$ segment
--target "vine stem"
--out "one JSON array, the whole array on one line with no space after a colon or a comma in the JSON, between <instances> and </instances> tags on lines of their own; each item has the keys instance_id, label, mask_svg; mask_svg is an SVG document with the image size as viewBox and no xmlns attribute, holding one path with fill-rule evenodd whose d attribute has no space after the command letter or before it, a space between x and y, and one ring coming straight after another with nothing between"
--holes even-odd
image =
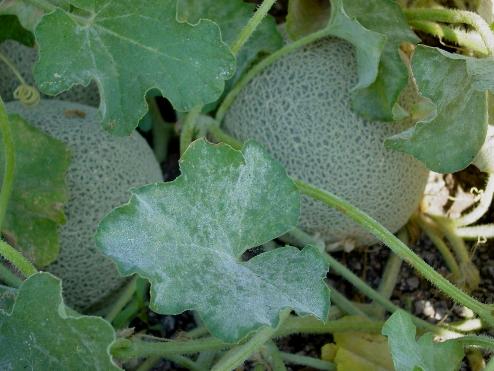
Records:
<instances>
[{"instance_id":1,"label":"vine stem","mask_svg":"<svg viewBox=\"0 0 494 371\"><path fill-rule=\"evenodd\" d=\"M15 65L8 57L1 52L0 53L0 59L9 69L15 76L19 82L19 83L23 85L27 85L26 81L24 79Z\"/></svg>"},{"instance_id":2,"label":"vine stem","mask_svg":"<svg viewBox=\"0 0 494 371\"><path fill-rule=\"evenodd\" d=\"M447 340L447 342L456 342L460 343L465 347L480 347L486 349L494 350L494 338L486 336L467 335L455 339Z\"/></svg>"},{"instance_id":3,"label":"vine stem","mask_svg":"<svg viewBox=\"0 0 494 371\"><path fill-rule=\"evenodd\" d=\"M239 35L236 40L232 43L231 48L232 53L237 56L239 52L257 28L262 21L267 15L269 11L276 1L277 0L264 0L255 13L253 17L250 18L248 22L241 31Z\"/></svg>"},{"instance_id":4,"label":"vine stem","mask_svg":"<svg viewBox=\"0 0 494 371\"><path fill-rule=\"evenodd\" d=\"M275 335L277 329L267 327L260 330L245 343L228 351L213 367L210 371L230 371L235 369L243 364L245 360L249 358L252 354L258 350ZM285 310L280 313L279 327L287 320L290 314L290 310Z\"/></svg>"},{"instance_id":5,"label":"vine stem","mask_svg":"<svg viewBox=\"0 0 494 371\"><path fill-rule=\"evenodd\" d=\"M286 363L304 366L310 368L318 370L335 371L337 370L337 366L331 362L318 359L312 357L304 356L296 354L284 352L280 352L281 357Z\"/></svg>"},{"instance_id":6,"label":"vine stem","mask_svg":"<svg viewBox=\"0 0 494 371\"><path fill-rule=\"evenodd\" d=\"M3 264L0 261L0 281L2 281L6 284L12 287L17 288L22 284L22 280Z\"/></svg>"},{"instance_id":7,"label":"vine stem","mask_svg":"<svg viewBox=\"0 0 494 371\"><path fill-rule=\"evenodd\" d=\"M410 8L402 10L409 21L426 21L441 22L455 24L466 24L474 28L480 35L488 51L489 56L494 54L494 35L486 21L479 15L473 12L461 10L449 9L421 8Z\"/></svg>"},{"instance_id":8,"label":"vine stem","mask_svg":"<svg viewBox=\"0 0 494 371\"><path fill-rule=\"evenodd\" d=\"M133 296L136 290L138 277L136 274L124 288L118 298L113 305L108 313L105 317L106 320L111 323L128 303L129 303Z\"/></svg>"},{"instance_id":9,"label":"vine stem","mask_svg":"<svg viewBox=\"0 0 494 371\"><path fill-rule=\"evenodd\" d=\"M436 226L429 221L425 219L423 215L418 215L420 216L414 217L414 220L430 239L441 254L445 262L451 273L451 277L453 281L458 281L461 277L461 272L458 264L454 256L449 248L444 241L441 235Z\"/></svg>"},{"instance_id":10,"label":"vine stem","mask_svg":"<svg viewBox=\"0 0 494 371\"><path fill-rule=\"evenodd\" d=\"M467 239L472 239L476 240L480 238L481 239L494 238L494 224L488 224L484 225L479 225L470 227L466 227L458 228L456 232L458 236Z\"/></svg>"},{"instance_id":11,"label":"vine stem","mask_svg":"<svg viewBox=\"0 0 494 371\"><path fill-rule=\"evenodd\" d=\"M480 198L479 204L472 211L465 215L454 220L455 225L459 227L470 225L474 223L480 219L488 210L492 202L494 193L494 174L489 174L487 183L485 188Z\"/></svg>"},{"instance_id":12,"label":"vine stem","mask_svg":"<svg viewBox=\"0 0 494 371\"><path fill-rule=\"evenodd\" d=\"M461 47L465 47L470 49L481 55L488 55L489 53L480 35L476 32L467 32L459 29L455 29L439 23L429 21L411 20L408 23L413 29L427 33L441 40L446 40L454 43Z\"/></svg>"},{"instance_id":13,"label":"vine stem","mask_svg":"<svg viewBox=\"0 0 494 371\"><path fill-rule=\"evenodd\" d=\"M1 97L0 98L0 134L1 132L4 151L4 168L2 186L0 196L0 230L1 230L6 214L8 205L13 188L15 167L15 146L10 126L10 122Z\"/></svg>"},{"instance_id":14,"label":"vine stem","mask_svg":"<svg viewBox=\"0 0 494 371\"><path fill-rule=\"evenodd\" d=\"M8 261L26 277L30 276L37 273L37 271L30 261L25 258L21 253L16 250L11 246L2 240L0 240L0 255Z\"/></svg>"},{"instance_id":15,"label":"vine stem","mask_svg":"<svg viewBox=\"0 0 494 371\"><path fill-rule=\"evenodd\" d=\"M455 301L471 309L490 325L494 327L494 318L488 305L482 303L473 298L455 286L431 267L412 251L402 242L384 227L371 217L362 211L338 197L330 193L315 187L299 180L294 180L295 184L302 193L326 204L331 207L335 208L354 221L362 226L390 248L393 252L407 262L419 272L435 286Z\"/></svg>"},{"instance_id":16,"label":"vine stem","mask_svg":"<svg viewBox=\"0 0 494 371\"><path fill-rule=\"evenodd\" d=\"M190 110L185 117L183 126L181 131L180 138L180 154L182 155L188 147L192 141L194 136L195 127L197 119L201 112L203 105L199 105Z\"/></svg>"}]
</instances>

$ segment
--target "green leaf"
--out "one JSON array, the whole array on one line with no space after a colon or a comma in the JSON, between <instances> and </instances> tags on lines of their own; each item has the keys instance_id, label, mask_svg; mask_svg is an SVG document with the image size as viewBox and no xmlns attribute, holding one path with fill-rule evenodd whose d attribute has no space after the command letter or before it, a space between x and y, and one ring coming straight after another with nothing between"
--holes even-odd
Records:
<instances>
[{"instance_id":1,"label":"green leaf","mask_svg":"<svg viewBox=\"0 0 494 371\"><path fill-rule=\"evenodd\" d=\"M366 28L386 36L386 43L380 61L378 77L369 87L357 91L353 97L353 108L361 115L373 120L390 121L394 120L394 112L400 109L396 105L400 94L407 84L409 76L408 68L404 63L400 54L400 45L405 42L415 44L421 40L412 32L400 7L394 0L344 0L344 7L350 17L354 18Z\"/></svg>"},{"instance_id":2,"label":"green leaf","mask_svg":"<svg viewBox=\"0 0 494 371\"><path fill-rule=\"evenodd\" d=\"M68 193L65 182L65 175L70 163L70 152L63 143L47 135L38 129L31 126L18 115L10 115L11 128L14 141L16 160L14 186L2 231L8 241L39 267L43 267L54 261L59 253L58 225L65 223L65 217L63 207L68 200ZM4 159L4 153L0 150L0 181L3 177Z\"/></svg>"},{"instance_id":3,"label":"green leaf","mask_svg":"<svg viewBox=\"0 0 494 371\"><path fill-rule=\"evenodd\" d=\"M67 315L63 302L61 292L61 281L48 273L39 273L30 277L23 283L18 291L16 300L11 313L0 310L0 369L17 370L31 369L36 370L118 370L119 368L113 363L109 354L109 347L115 339L115 332L109 323L98 317L80 316L76 318Z\"/></svg>"},{"instance_id":4,"label":"green leaf","mask_svg":"<svg viewBox=\"0 0 494 371\"><path fill-rule=\"evenodd\" d=\"M286 29L289 36L293 41L314 32L321 30L327 25L330 18L331 5L329 0L289 0L288 7L288 13L286 23Z\"/></svg>"},{"instance_id":5,"label":"green leaf","mask_svg":"<svg viewBox=\"0 0 494 371\"><path fill-rule=\"evenodd\" d=\"M380 59L386 42L386 37L379 33L369 30L364 27L356 20L348 15L344 6L344 0L333 0L331 3L332 6L331 17L328 24L325 29L326 34L341 38L351 43L355 46L356 50L357 65L359 80L357 84L353 89L355 91L369 87L376 79L378 75Z\"/></svg>"},{"instance_id":6,"label":"green leaf","mask_svg":"<svg viewBox=\"0 0 494 371\"><path fill-rule=\"evenodd\" d=\"M16 15L19 19L21 26L33 33L37 25L45 14L47 10L33 4L34 3L29 1L23 0L3 0L0 4L0 15ZM50 0L50 3L59 6L64 6L68 9L68 4L63 0Z\"/></svg>"},{"instance_id":7,"label":"green leaf","mask_svg":"<svg viewBox=\"0 0 494 371\"><path fill-rule=\"evenodd\" d=\"M71 4L88 13L88 18L68 12L60 8L43 17L35 32L40 49L40 58L34 69L35 79L40 90L49 95L54 95L70 89L75 84L87 85L92 78L98 83L101 100L100 111L104 127L116 135L129 135L147 111L146 93L156 87L179 111L187 111L195 106L213 102L222 94L225 82L234 72L235 60L228 47L222 42L219 27L213 22L204 19L195 26L177 22L175 0L122 1L100 0L72 0Z\"/></svg>"},{"instance_id":8,"label":"green leaf","mask_svg":"<svg viewBox=\"0 0 494 371\"><path fill-rule=\"evenodd\" d=\"M310 247L301 250L288 246L258 255L246 262L241 257L245 251L286 233L298 223L300 196L294 184L280 164L272 159L258 144L248 142L241 153L224 144L212 145L203 140L198 140L191 145L182 157L181 164L182 175L172 182L149 185L135 190L130 203L113 211L101 222L96 237L97 243L101 250L116 261L120 272L126 275L137 273L151 282L151 308L161 314L177 314L187 310L196 310L211 333L225 341L235 342L261 326L277 326L279 312L288 306L301 314L311 314L325 319L329 308L329 292L323 280L328 269L317 249Z\"/></svg>"},{"instance_id":9,"label":"green leaf","mask_svg":"<svg viewBox=\"0 0 494 371\"><path fill-rule=\"evenodd\" d=\"M0 286L0 311L9 312L12 310L15 301L16 295L16 289L9 287L1 285Z\"/></svg>"},{"instance_id":10,"label":"green leaf","mask_svg":"<svg viewBox=\"0 0 494 371\"><path fill-rule=\"evenodd\" d=\"M224 41L230 45L235 41L238 35L254 13L255 5L246 3L242 0L178 0L177 5L177 17L179 21L195 24L201 19L208 19L213 21L218 24L221 29L221 34ZM282 47L283 43L283 39L277 29L274 18L268 15L261 23L248 41L237 55L237 69L234 77L227 82L227 90L231 87L249 67L261 53L271 53Z\"/></svg>"},{"instance_id":11,"label":"green leaf","mask_svg":"<svg viewBox=\"0 0 494 371\"><path fill-rule=\"evenodd\" d=\"M435 114L428 118L420 121L413 127L386 140L385 144L389 148L408 153L424 163L431 170L441 173L448 173L457 171L469 165L478 153L486 137L488 120L487 91L494 92L494 59L490 58L478 59L451 53L435 48L419 45L416 50L412 60L413 73L420 91L423 96L431 100L435 105Z\"/></svg>"},{"instance_id":12,"label":"green leaf","mask_svg":"<svg viewBox=\"0 0 494 371\"><path fill-rule=\"evenodd\" d=\"M13 15L0 15L0 43L10 39L15 40L27 46L32 47L34 46L34 35L30 32L22 27L17 17Z\"/></svg>"},{"instance_id":13,"label":"green leaf","mask_svg":"<svg viewBox=\"0 0 494 371\"><path fill-rule=\"evenodd\" d=\"M404 42L416 44L419 40L409 27L399 5L394 0L337 0L330 2L333 6L330 13L329 0L290 0L287 21L287 31L292 38L296 39L311 33L326 29L330 34L344 39L354 44L357 49L357 55L359 70L360 84L356 86L352 97L353 107L359 114L372 120L391 121L402 111L397 103L400 94L407 84L409 75L408 69L400 54L400 45Z\"/></svg>"},{"instance_id":14,"label":"green leaf","mask_svg":"<svg viewBox=\"0 0 494 371\"><path fill-rule=\"evenodd\" d=\"M421 337L416 342L416 328L409 315L405 312L400 310L394 313L385 323L382 330L382 334L388 337L388 341L396 371L455 371L459 369L464 354L462 345L456 342L451 342L437 343L433 341L433 334L427 333Z\"/></svg>"}]
</instances>

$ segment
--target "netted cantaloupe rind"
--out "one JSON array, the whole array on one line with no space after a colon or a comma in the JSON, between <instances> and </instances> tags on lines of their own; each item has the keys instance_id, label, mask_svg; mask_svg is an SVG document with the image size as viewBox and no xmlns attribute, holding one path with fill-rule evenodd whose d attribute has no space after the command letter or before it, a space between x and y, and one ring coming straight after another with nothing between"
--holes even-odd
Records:
<instances>
[{"instance_id":1,"label":"netted cantaloupe rind","mask_svg":"<svg viewBox=\"0 0 494 371\"><path fill-rule=\"evenodd\" d=\"M411 123L383 123L364 120L351 110L351 90L358 81L355 53L352 45L343 40L331 38L322 40L291 53L269 66L246 86L232 105L224 120L224 128L235 137L243 141L253 139L265 145L274 157L284 164L289 174L338 195L372 216L394 233L403 226L417 207L425 186L428 172L423 165L408 155L385 149L383 143L386 138L398 133L409 127ZM362 228L337 211L305 196L302 200L300 226L310 232L317 234L327 242L353 241L358 245L373 243L377 240ZM416 96L409 94L401 102L405 107L416 100Z\"/></svg>"},{"instance_id":2,"label":"netted cantaloupe rind","mask_svg":"<svg viewBox=\"0 0 494 371\"><path fill-rule=\"evenodd\" d=\"M72 155L71 164L66 177L70 198L65 208L67 223L60 228L61 251L57 261L45 269L63 279L64 296L68 304L78 309L84 309L96 303L121 286L124 280L118 273L113 262L98 251L95 244L94 237L98 224L103 217L114 208L128 201L130 197L129 189L162 180L161 171L152 151L143 138L136 132L127 137L115 137L104 131L98 121L96 109L88 106L55 100L43 100L35 107L25 107L19 102L6 103L8 113L18 113L31 124L68 145Z\"/></svg>"}]
</instances>

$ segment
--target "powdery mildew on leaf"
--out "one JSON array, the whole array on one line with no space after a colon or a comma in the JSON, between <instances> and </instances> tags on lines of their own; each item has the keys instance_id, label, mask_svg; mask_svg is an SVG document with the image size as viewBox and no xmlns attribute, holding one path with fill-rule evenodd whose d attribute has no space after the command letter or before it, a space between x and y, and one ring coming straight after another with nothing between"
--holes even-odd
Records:
<instances>
[{"instance_id":1,"label":"powdery mildew on leaf","mask_svg":"<svg viewBox=\"0 0 494 371\"><path fill-rule=\"evenodd\" d=\"M435 105L436 111L432 117L418 122L416 126L390 138L386 142L387 147L407 153L421 161L431 170L442 173L454 172L462 169L469 165L475 157L485 141L488 123L487 102L487 91L494 92L494 58L479 59L450 53L439 49L420 45L414 53L412 61L413 73L420 91L423 96L430 99Z\"/></svg>"},{"instance_id":2,"label":"powdery mildew on leaf","mask_svg":"<svg viewBox=\"0 0 494 371\"><path fill-rule=\"evenodd\" d=\"M241 153L226 145L211 145L201 139L192 144L183 156L181 163L182 175L173 182L150 185L135 190L130 203L113 211L101 222L96 238L101 250L116 261L119 269L125 275L137 273L151 281L151 309L164 314L177 314L189 309L197 311L212 334L226 341L236 341L262 325L276 326L280 309L291 307L301 314L312 314L325 319L329 306L329 292L323 281L327 268L317 250L310 247L301 251L289 246L259 255L244 263L240 256L248 249L266 242L288 231L296 225L299 213L299 195L294 184L280 164L271 159L259 145L249 141Z\"/></svg>"},{"instance_id":3,"label":"powdery mildew on leaf","mask_svg":"<svg viewBox=\"0 0 494 371\"><path fill-rule=\"evenodd\" d=\"M89 13L90 17L83 21L61 8L43 17L35 32L41 56L34 72L36 81L42 92L53 95L66 91L76 84L87 85L93 79L97 82L101 99L100 110L105 128L118 135L128 135L147 111L145 93L156 87L180 111L187 111L196 105L214 102L223 93L224 81L230 78L234 70L235 61L226 44L222 42L219 28L214 22L203 20L194 26L176 21L176 0L150 0L146 1L78 0L69 3Z\"/></svg>"},{"instance_id":4,"label":"powdery mildew on leaf","mask_svg":"<svg viewBox=\"0 0 494 371\"><path fill-rule=\"evenodd\" d=\"M61 281L48 273L39 273L32 276L21 285L11 313L7 313L0 309L0 369L5 370L105 370L120 370L113 362L109 354L109 347L115 338L115 333L110 324L100 318L87 316L71 317L66 314L61 294Z\"/></svg>"},{"instance_id":5,"label":"powdery mildew on leaf","mask_svg":"<svg viewBox=\"0 0 494 371\"><path fill-rule=\"evenodd\" d=\"M427 333L416 340L416 328L409 315L405 312L400 310L394 313L385 323L382 330L382 334L388 337L388 342L396 371L408 371L420 369L430 371L454 371L459 369L464 355L462 344L455 342L434 343L432 333Z\"/></svg>"}]
</instances>

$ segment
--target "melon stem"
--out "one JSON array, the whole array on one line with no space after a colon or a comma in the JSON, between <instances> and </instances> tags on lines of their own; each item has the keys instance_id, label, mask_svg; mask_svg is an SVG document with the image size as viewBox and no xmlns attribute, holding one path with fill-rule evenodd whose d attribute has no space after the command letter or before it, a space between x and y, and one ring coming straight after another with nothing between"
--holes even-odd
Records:
<instances>
[{"instance_id":1,"label":"melon stem","mask_svg":"<svg viewBox=\"0 0 494 371\"><path fill-rule=\"evenodd\" d=\"M411 8L402 10L409 21L428 21L455 24L465 24L476 30L480 35L488 51L488 55L494 55L494 35L486 21L479 15L473 12L463 10L440 8L442 9L434 8Z\"/></svg>"},{"instance_id":2,"label":"melon stem","mask_svg":"<svg viewBox=\"0 0 494 371\"><path fill-rule=\"evenodd\" d=\"M306 183L299 180L293 180L301 193L320 201L331 207L335 208L354 221L358 223L391 249L397 255L404 260L419 272L424 277L440 290L455 301L469 308L479 315L489 326L494 326L494 317L489 306L476 300L450 282L419 257L394 235L369 215L335 195Z\"/></svg>"},{"instance_id":3,"label":"melon stem","mask_svg":"<svg viewBox=\"0 0 494 371\"><path fill-rule=\"evenodd\" d=\"M277 0L264 0L257 10L244 27L239 34L237 38L232 44L230 48L235 57L239 52L255 31L259 25L268 14L269 11L276 1Z\"/></svg>"},{"instance_id":4,"label":"melon stem","mask_svg":"<svg viewBox=\"0 0 494 371\"><path fill-rule=\"evenodd\" d=\"M494 238L494 224L487 224L483 225L477 225L475 226L458 228L457 231L458 236L465 239L474 240L484 240L490 238Z\"/></svg>"},{"instance_id":5,"label":"melon stem","mask_svg":"<svg viewBox=\"0 0 494 371\"><path fill-rule=\"evenodd\" d=\"M4 155L4 167L2 185L0 196L0 230L1 232L5 218L9 202L13 189L15 166L16 161L14 141L10 125L10 121L1 97L0 98L0 132L2 136L2 140Z\"/></svg>"}]
</instances>

